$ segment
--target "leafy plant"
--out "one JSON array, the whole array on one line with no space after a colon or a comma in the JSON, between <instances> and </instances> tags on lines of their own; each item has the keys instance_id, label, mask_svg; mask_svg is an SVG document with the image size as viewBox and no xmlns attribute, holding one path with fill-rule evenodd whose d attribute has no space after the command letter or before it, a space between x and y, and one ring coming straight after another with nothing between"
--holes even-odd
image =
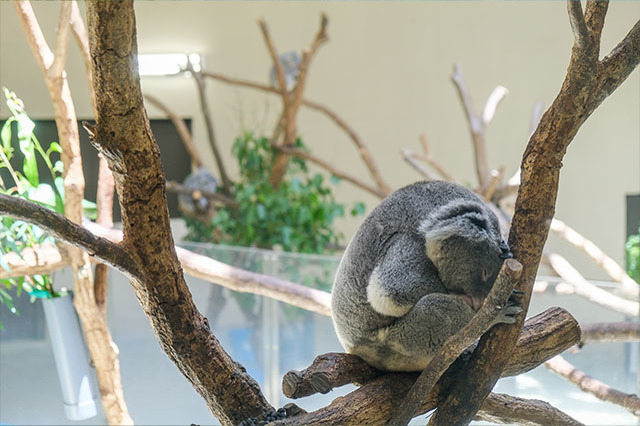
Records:
<instances>
[{"instance_id":1,"label":"leafy plant","mask_svg":"<svg viewBox=\"0 0 640 426\"><path fill-rule=\"evenodd\" d=\"M304 159L293 157L290 162L285 178L277 189L271 186L269 179L276 152L267 138L248 132L235 140L232 151L239 164L240 178L233 186L234 197L240 206L235 209L230 207L220 208L211 222L206 224L190 218L185 218L189 232L187 239L192 241L211 242L267 248L280 247L284 250L306 253L320 253L329 251L339 243L342 235L333 229L334 220L345 215L345 206L335 201L330 187L326 185L322 174L310 174ZM357 215L364 213L364 204L356 203L350 214ZM294 146L299 149L305 149L303 142L298 138ZM338 183L338 179L332 178L333 183Z\"/></svg>"},{"instance_id":2,"label":"leafy plant","mask_svg":"<svg viewBox=\"0 0 640 426\"><path fill-rule=\"evenodd\" d=\"M12 115L5 122L0 131L0 171L6 170L4 180L0 174L0 193L20 197L40 204L61 214L64 212L63 164L60 160L61 146L56 142L51 142L45 151L34 134L35 124L28 116L24 109L24 104L14 93L3 88L7 105ZM22 221L2 216L0 220L0 267L11 273L5 257L8 253L20 254L24 249L47 243L54 244L54 240L37 227ZM14 277L0 280L0 301L14 313L18 313L14 306L12 296L6 291L16 286L18 297L24 290L32 296L32 302L35 297L50 298L60 296L54 289L50 275L33 275L22 277ZM24 158L20 165L16 166L15 150L12 144L12 125L15 125L18 147ZM96 210L94 203L83 200L86 216L94 218ZM43 182L38 169L39 163L46 166L51 183Z\"/></svg>"},{"instance_id":3,"label":"leafy plant","mask_svg":"<svg viewBox=\"0 0 640 426\"><path fill-rule=\"evenodd\" d=\"M634 235L630 235L626 243L625 248L626 254L627 272L631 278L640 284L640 227L638 230L638 234Z\"/></svg>"}]
</instances>

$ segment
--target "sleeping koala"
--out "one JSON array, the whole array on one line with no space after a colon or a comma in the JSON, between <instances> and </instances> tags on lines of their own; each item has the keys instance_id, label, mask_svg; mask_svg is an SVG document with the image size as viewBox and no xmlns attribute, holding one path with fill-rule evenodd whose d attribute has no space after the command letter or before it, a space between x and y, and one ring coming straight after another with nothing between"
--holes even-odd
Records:
<instances>
[{"instance_id":1,"label":"sleeping koala","mask_svg":"<svg viewBox=\"0 0 640 426\"><path fill-rule=\"evenodd\" d=\"M364 221L346 249L336 274L332 292L332 316L339 340L347 352L357 355L376 368L389 371L417 371L423 369L447 339L466 325L481 306L489 292L505 259L512 256L500 233L497 218L473 192L459 185L441 181L417 182L398 190L381 202ZM516 305L507 305L494 322L514 323L515 315L523 310Z\"/></svg>"}]
</instances>

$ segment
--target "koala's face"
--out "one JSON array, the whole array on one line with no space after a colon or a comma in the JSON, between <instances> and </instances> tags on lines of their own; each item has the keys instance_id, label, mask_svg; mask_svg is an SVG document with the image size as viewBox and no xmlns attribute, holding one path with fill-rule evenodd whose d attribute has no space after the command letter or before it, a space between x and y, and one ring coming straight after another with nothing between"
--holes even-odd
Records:
<instances>
[{"instance_id":1,"label":"koala's face","mask_svg":"<svg viewBox=\"0 0 640 426\"><path fill-rule=\"evenodd\" d=\"M449 292L469 296L473 301L474 308L479 307L491 289L505 258L512 257L509 249L499 232L497 222L486 217L479 221L475 216L470 217L457 217L454 226L447 225L447 232L440 233L434 232L428 234L426 242L427 255L437 268L440 279ZM429 239L428 235L435 238Z\"/></svg>"}]
</instances>

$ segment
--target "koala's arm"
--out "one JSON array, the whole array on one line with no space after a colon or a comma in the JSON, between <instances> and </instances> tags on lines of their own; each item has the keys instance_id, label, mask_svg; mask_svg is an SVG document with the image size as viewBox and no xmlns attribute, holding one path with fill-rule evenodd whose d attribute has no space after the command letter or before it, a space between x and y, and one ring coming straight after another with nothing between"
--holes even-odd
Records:
<instances>
[{"instance_id":1,"label":"koala's arm","mask_svg":"<svg viewBox=\"0 0 640 426\"><path fill-rule=\"evenodd\" d=\"M443 287L434 268L427 263L424 243L418 241L405 234L398 234L389 242L389 246L377 263L369 278L367 285L367 300L375 311L381 314L393 317L400 317L408 313L415 304L427 293L442 291Z\"/></svg>"}]
</instances>

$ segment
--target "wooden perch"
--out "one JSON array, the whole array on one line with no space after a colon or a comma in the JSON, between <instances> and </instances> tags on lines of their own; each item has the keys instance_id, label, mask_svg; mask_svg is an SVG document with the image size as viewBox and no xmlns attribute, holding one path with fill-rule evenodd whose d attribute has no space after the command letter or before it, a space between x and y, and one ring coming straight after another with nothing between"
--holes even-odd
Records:
<instances>
[{"instance_id":1,"label":"wooden perch","mask_svg":"<svg viewBox=\"0 0 640 426\"><path fill-rule=\"evenodd\" d=\"M583 424L559 410L544 401L521 398L503 394L491 393L486 399L478 413L479 418L486 421L499 424L511 424L534 425L546 426L551 425L578 426Z\"/></svg>"},{"instance_id":2,"label":"wooden perch","mask_svg":"<svg viewBox=\"0 0 640 426\"><path fill-rule=\"evenodd\" d=\"M386 425L393 426L404 426L408 424L419 408L423 399L434 386L440 377L462 352L491 327L500 311L505 305L523 269L520 263L513 259L507 259L504 263L500 272L490 292L482 306L467 325L454 335L448 338L429 364L424 369L396 412Z\"/></svg>"},{"instance_id":3,"label":"wooden perch","mask_svg":"<svg viewBox=\"0 0 640 426\"><path fill-rule=\"evenodd\" d=\"M189 130L184 120L176 113L154 96L145 93L144 97L148 102L166 114L170 119L174 125L183 144L188 153L195 168L200 168L203 164L201 158L193 141Z\"/></svg>"},{"instance_id":4,"label":"wooden perch","mask_svg":"<svg viewBox=\"0 0 640 426\"><path fill-rule=\"evenodd\" d=\"M595 396L599 399L620 406L624 408L636 416L640 416L640 398L634 394L628 394L614 389L602 382L587 375L568 362L562 356L558 355L553 358L545 362L544 366L577 386L582 390Z\"/></svg>"},{"instance_id":5,"label":"wooden perch","mask_svg":"<svg viewBox=\"0 0 640 426\"><path fill-rule=\"evenodd\" d=\"M551 226L551 230L553 231L563 239L581 250L611 277L615 281L621 285L623 293L633 300L637 300L640 293L640 286L632 279L628 275L617 263L603 252L598 246L558 219L553 219Z\"/></svg>"},{"instance_id":6,"label":"wooden perch","mask_svg":"<svg viewBox=\"0 0 640 426\"><path fill-rule=\"evenodd\" d=\"M587 1L585 19L582 15L581 2L569 0L567 4L575 40L567 73L560 92L542 118L536 130L532 135L523 156L521 167L521 182L509 239L509 244L515 256L523 265L523 274L516 289L526 292L524 307L528 306L531 292L553 216L558 189L560 167L568 146L582 124L607 96L623 82L640 61L640 20L608 56L599 61L600 36L608 1ZM496 326L482 337L469 365L461 375L462 379L454 385L446 399L431 418L430 424L469 423L494 385L509 358L517 340L521 323L510 326Z\"/></svg>"},{"instance_id":7,"label":"wooden perch","mask_svg":"<svg viewBox=\"0 0 640 426\"><path fill-rule=\"evenodd\" d=\"M406 394L418 377L418 373L384 373L371 368L358 357L347 354L326 354L317 358L311 366L304 370L288 372L283 381L283 392L290 398L305 396L321 391L327 392L334 387L353 382L364 384L363 386L344 397L338 398L325 408L276 423L284 425L303 424L307 425L334 424L346 425L379 424L386 422L404 399ZM552 308L528 320L522 334L514 351L509 354L508 364L502 376L521 374L535 367L579 342L580 330L577 322L568 312L560 308ZM457 379L457 372L462 371L468 361L469 355L463 355L449 368L426 398L419 411L423 413L435 408L446 395L446 391Z\"/></svg>"},{"instance_id":8,"label":"wooden perch","mask_svg":"<svg viewBox=\"0 0 640 426\"><path fill-rule=\"evenodd\" d=\"M564 309L556 307L548 309L542 313L527 320L525 324L514 351L503 373L503 377L507 377L522 374L535 368L544 362L574 345L580 341L580 328L576 320ZM405 373L388 373L380 371L370 366L357 356L343 353L328 353L317 357L309 367L300 371L292 370L285 374L282 387L284 395L289 398L296 399L312 395L316 393L326 393L333 389L350 383L365 384L381 376L392 375L401 375ZM477 343L473 343L469 348L463 358L474 349ZM407 373L416 379L419 373Z\"/></svg>"},{"instance_id":9,"label":"wooden perch","mask_svg":"<svg viewBox=\"0 0 640 426\"><path fill-rule=\"evenodd\" d=\"M593 323L581 325L582 335L580 346L588 343L603 342L621 342L640 341L640 323L634 322L614 322L612 323Z\"/></svg>"}]
</instances>

